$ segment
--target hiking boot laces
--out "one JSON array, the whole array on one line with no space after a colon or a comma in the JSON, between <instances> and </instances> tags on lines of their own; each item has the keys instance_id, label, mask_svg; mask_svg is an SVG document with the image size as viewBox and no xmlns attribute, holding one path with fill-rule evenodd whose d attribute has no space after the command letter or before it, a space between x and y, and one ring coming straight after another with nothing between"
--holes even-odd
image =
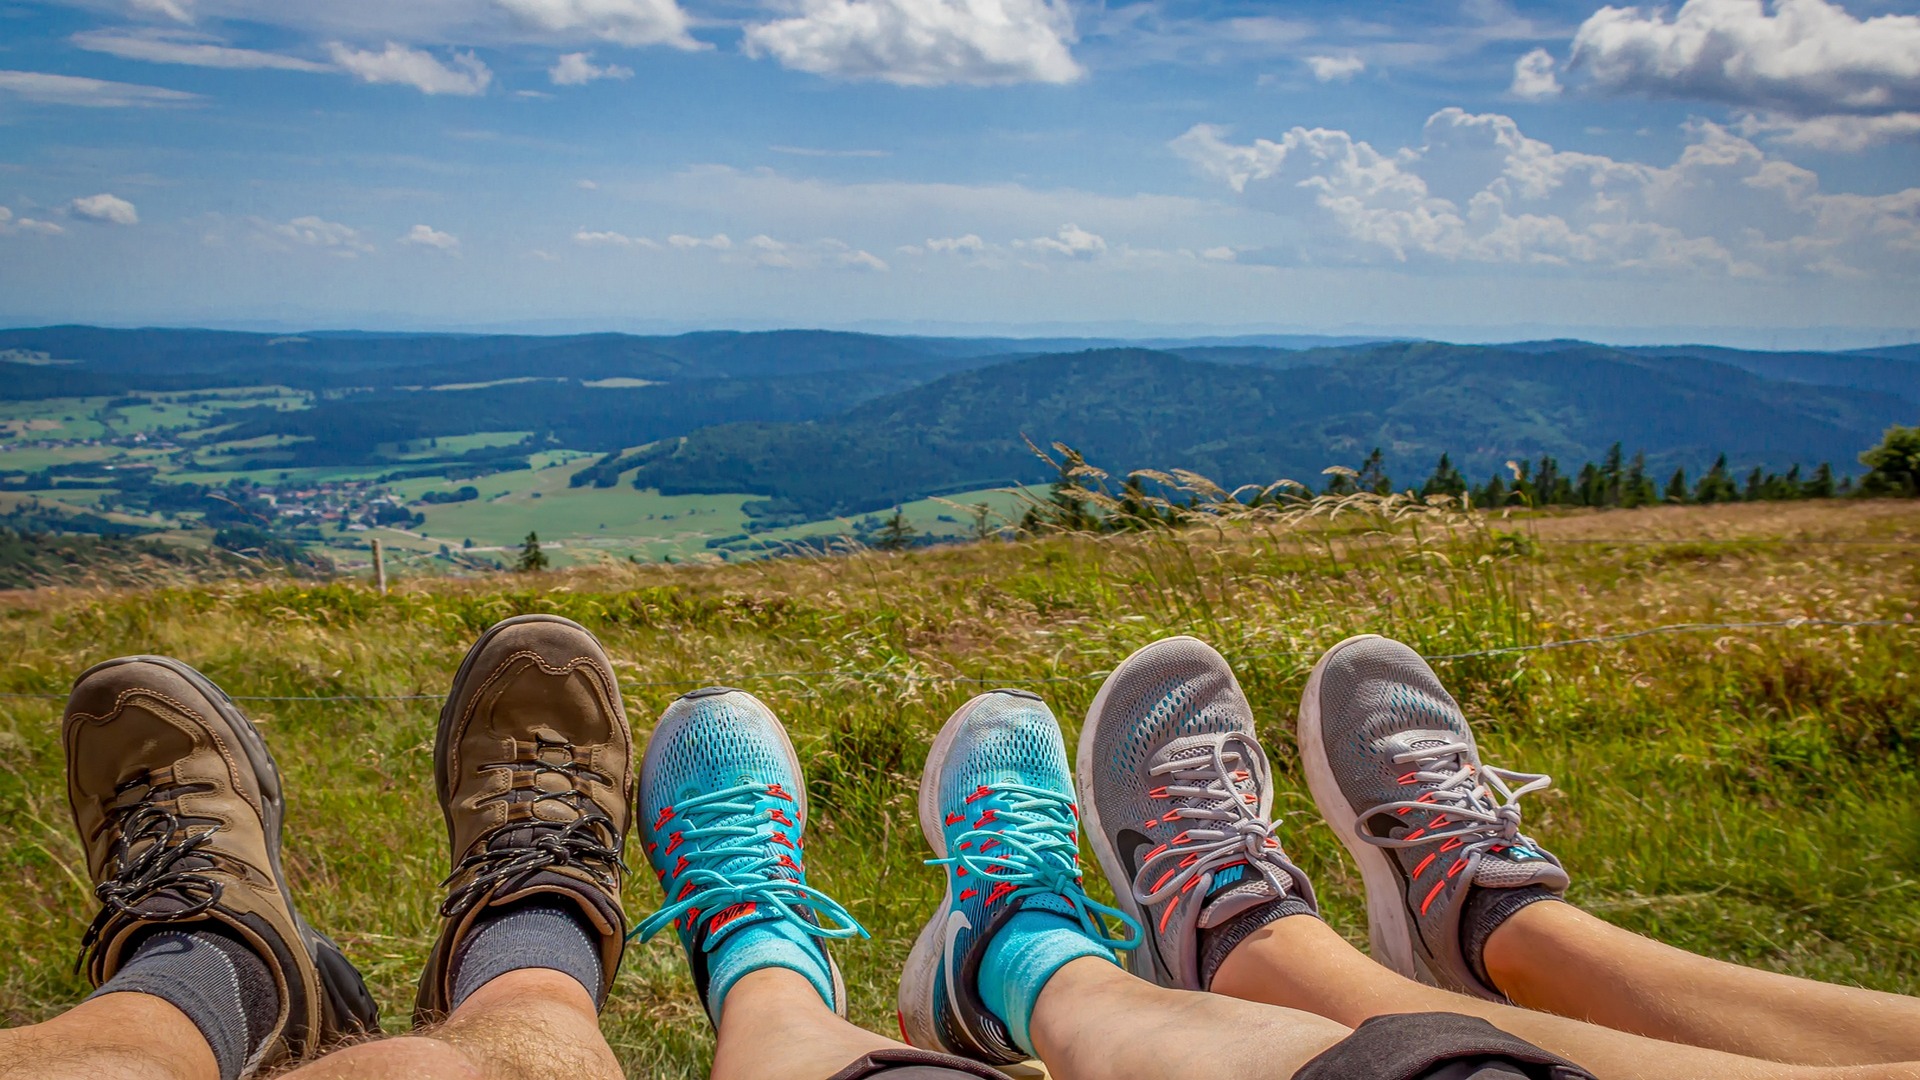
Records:
<instances>
[{"instance_id":1,"label":"hiking boot laces","mask_svg":"<svg viewBox=\"0 0 1920 1080\"><path fill-rule=\"evenodd\" d=\"M1415 766L1397 780L1401 786L1435 785L1419 798L1385 803L1358 816L1362 824L1376 815L1389 812L1402 816L1418 811L1441 811L1426 826L1395 836L1377 836L1364 827L1356 830L1362 840L1380 847L1398 849L1440 842L1453 845L1443 850L1459 850L1458 860L1530 842L1520 834L1521 810L1517 802L1523 796L1549 787L1550 775L1515 772L1471 761L1472 746L1457 740L1413 749L1394 755L1394 764Z\"/></svg>"},{"instance_id":2,"label":"hiking boot laces","mask_svg":"<svg viewBox=\"0 0 1920 1080\"><path fill-rule=\"evenodd\" d=\"M1220 735L1204 753L1163 762L1149 770L1149 777L1166 781L1148 792L1149 799L1186 800L1158 820L1162 823L1183 822L1182 832L1148 853L1132 884L1135 899L1143 905L1158 905L1190 890L1197 879L1237 863L1262 868L1279 857L1278 823L1265 820L1258 811L1258 795L1239 786L1266 778L1269 768L1262 750L1251 737L1236 732ZM1292 893L1291 874L1285 871L1265 875L1284 893Z\"/></svg>"},{"instance_id":3,"label":"hiking boot laces","mask_svg":"<svg viewBox=\"0 0 1920 1080\"><path fill-rule=\"evenodd\" d=\"M845 908L822 891L800 882L801 868L788 851L793 843L775 827L788 822L782 811L756 815L755 806L763 798L791 799L778 784L745 783L691 798L662 810L655 832L676 818L689 827L678 829L664 854L672 855L684 844L674 876L682 883L675 899L646 919L629 935L644 942L675 923L691 931L702 912L737 912L736 917L767 910L807 934L822 939L844 939L869 935ZM720 939L708 935L708 947Z\"/></svg>"},{"instance_id":4,"label":"hiking boot laces","mask_svg":"<svg viewBox=\"0 0 1920 1080\"><path fill-rule=\"evenodd\" d=\"M610 892L618 892L619 875L628 869L616 847L618 840L613 820L597 806L582 786L583 780L610 784L610 779L572 759L576 748L569 742L536 738L533 758L482 766L528 771L534 780L545 774L563 775L571 786L564 790L538 793L526 801L529 808L543 802L560 802L574 810L578 817L563 825L537 820L513 821L496 829L478 850L464 858L441 884L444 888L468 871L477 871L470 882L449 894L440 911L445 918L459 918L490 895L499 883L538 871L570 866L583 870L591 880ZM527 830L530 835L523 841L492 847L491 840L513 830ZM546 750L564 750L570 759L558 765L541 756ZM512 791L488 801L512 798Z\"/></svg>"},{"instance_id":5,"label":"hiking boot laces","mask_svg":"<svg viewBox=\"0 0 1920 1080\"><path fill-rule=\"evenodd\" d=\"M986 903L1015 902L1027 897L1053 895L1065 901L1087 935L1115 950L1133 950L1141 944L1142 932L1137 923L1122 911L1091 899L1084 891L1083 875L1078 867L1078 811L1068 797L1048 789L1011 782L980 786L966 801L970 803L994 796L1001 797L1003 807L986 810L968 831L956 835L949 857L927 860L927 865L953 867L991 883ZM1129 935L1120 939L1108 930L1109 921L1118 923ZM989 824L1000 826L996 831L983 827Z\"/></svg>"},{"instance_id":6,"label":"hiking boot laces","mask_svg":"<svg viewBox=\"0 0 1920 1080\"><path fill-rule=\"evenodd\" d=\"M76 971L100 941L108 925L120 916L148 922L170 923L197 919L218 904L225 885L209 873L216 868L211 852L205 851L221 824L213 819L183 818L176 811L180 796L214 790L209 784L175 782L148 772L117 784L103 828L118 831L111 850L111 868L93 892L102 906L83 935ZM163 907L150 902L163 895L173 902ZM204 828L190 828L186 822L204 823Z\"/></svg>"}]
</instances>

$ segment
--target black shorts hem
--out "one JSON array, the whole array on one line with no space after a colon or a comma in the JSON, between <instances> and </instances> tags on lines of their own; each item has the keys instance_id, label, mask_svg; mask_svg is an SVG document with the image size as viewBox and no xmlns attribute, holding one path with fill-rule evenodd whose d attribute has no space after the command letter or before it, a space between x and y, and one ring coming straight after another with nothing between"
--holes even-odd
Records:
<instances>
[{"instance_id":1,"label":"black shorts hem","mask_svg":"<svg viewBox=\"0 0 1920 1080\"><path fill-rule=\"evenodd\" d=\"M1451 1080L1594 1080L1588 1071L1477 1018L1446 1013L1384 1015L1367 1020L1348 1037L1315 1058L1295 1074L1293 1080Z\"/></svg>"},{"instance_id":2,"label":"black shorts hem","mask_svg":"<svg viewBox=\"0 0 1920 1080\"><path fill-rule=\"evenodd\" d=\"M978 1062L939 1053L904 1048L892 1050L875 1051L854 1062L828 1080L1005 1080L1004 1074Z\"/></svg>"}]
</instances>

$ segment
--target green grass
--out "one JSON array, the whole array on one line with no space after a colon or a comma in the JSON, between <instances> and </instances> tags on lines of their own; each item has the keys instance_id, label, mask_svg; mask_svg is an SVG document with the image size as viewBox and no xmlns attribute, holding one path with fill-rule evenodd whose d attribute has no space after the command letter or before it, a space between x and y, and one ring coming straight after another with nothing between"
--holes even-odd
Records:
<instances>
[{"instance_id":1,"label":"green grass","mask_svg":"<svg viewBox=\"0 0 1920 1080\"><path fill-rule=\"evenodd\" d=\"M632 554L651 561L669 553L680 559L704 552L706 539L745 532L746 518L740 507L749 497L735 495L665 496L620 485L612 488L568 487L577 458L557 460L548 467L501 473L462 482L435 478L404 481L391 486L396 493L411 500L433 490L450 491L468 483L480 490L480 499L464 503L416 506L427 521L418 531L438 543L458 548L469 537L481 548L518 548L529 532L537 532L545 543L560 545L549 553L564 565L598 560L603 555L623 559Z\"/></svg>"},{"instance_id":2,"label":"green grass","mask_svg":"<svg viewBox=\"0 0 1920 1080\"><path fill-rule=\"evenodd\" d=\"M1502 543L1485 528L1424 519L1388 527L1362 516L1298 530L1247 524L1144 537L1059 539L718 567L635 567L463 580L403 579L384 600L361 584L242 584L13 594L0 600L0 691L62 693L75 671L110 655L155 651L182 656L238 695L440 694L472 638L499 617L554 611L592 627L614 656L638 738L678 691L716 681L760 694L792 729L815 804L808 849L811 876L873 930L874 940L839 946L856 1022L891 1031L895 980L915 933L941 894L914 821L914 786L931 734L983 681L1043 691L1072 739L1102 673L1138 646L1168 633L1198 633L1234 658L1274 761L1288 848L1315 880L1331 923L1358 944L1366 937L1358 876L1307 795L1290 734L1300 692L1316 653L1353 632L1387 632L1435 655L1697 620L1910 617L1920 599L1920 506L1825 504L1581 515L1494 527L1528 532L1531 544ZM1688 949L1765 968L1910 994L1920 992L1920 707L1912 630L1796 630L1675 636L1438 665L1497 765L1554 773L1554 789L1527 801L1528 827L1570 865L1574 900L1617 923ZM327 705L281 701L250 706L288 775L288 871L308 917L340 940L368 975L392 1028L404 1026L447 864L430 775L436 702ZM0 699L0 948L17 959L0 972L0 1015L9 1024L45 1019L83 996L71 959L93 905L65 803L56 701ZM704 1077L711 1038L674 945L632 946L603 1025L631 1076ZM1688 548L1562 544L1560 537L1649 535L1665 530L1727 540ZM1906 540L1904 548L1730 541L1814 530ZM649 873L630 878L625 901L634 921L660 902Z\"/></svg>"}]
</instances>

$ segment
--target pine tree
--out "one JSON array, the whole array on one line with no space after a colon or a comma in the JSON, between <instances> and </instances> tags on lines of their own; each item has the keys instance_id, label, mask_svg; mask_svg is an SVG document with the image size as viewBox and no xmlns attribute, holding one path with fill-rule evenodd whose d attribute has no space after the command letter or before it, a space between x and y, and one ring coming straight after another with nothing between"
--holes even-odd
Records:
<instances>
[{"instance_id":1,"label":"pine tree","mask_svg":"<svg viewBox=\"0 0 1920 1080\"><path fill-rule=\"evenodd\" d=\"M1602 487L1600 501L1590 505L1600 505L1612 507L1621 506L1625 500L1626 479L1623 473L1623 445L1617 441L1611 447L1601 468L1599 477Z\"/></svg>"},{"instance_id":2,"label":"pine tree","mask_svg":"<svg viewBox=\"0 0 1920 1080\"><path fill-rule=\"evenodd\" d=\"M1443 495L1459 498L1467 493L1467 483L1451 462L1448 454L1443 452L1432 475L1425 481L1420 490L1420 494L1424 497Z\"/></svg>"},{"instance_id":3,"label":"pine tree","mask_svg":"<svg viewBox=\"0 0 1920 1080\"><path fill-rule=\"evenodd\" d=\"M971 510L973 520L971 528L974 539L978 541L984 541L992 538L997 535L998 529L990 522L991 509L990 505L985 503L974 504Z\"/></svg>"},{"instance_id":4,"label":"pine tree","mask_svg":"<svg viewBox=\"0 0 1920 1080\"><path fill-rule=\"evenodd\" d=\"M1688 493L1688 486L1684 468L1678 468L1665 488L1664 501L1671 504L1684 504L1690 501Z\"/></svg>"},{"instance_id":5,"label":"pine tree","mask_svg":"<svg viewBox=\"0 0 1920 1080\"><path fill-rule=\"evenodd\" d=\"M1561 475L1557 460L1544 454L1531 479L1531 504L1537 507L1569 503L1573 501L1571 483Z\"/></svg>"},{"instance_id":6,"label":"pine tree","mask_svg":"<svg viewBox=\"0 0 1920 1080\"><path fill-rule=\"evenodd\" d=\"M899 551L911 546L918 531L904 516L903 508L896 507L895 513L885 522L879 532L874 546L882 550Z\"/></svg>"},{"instance_id":7,"label":"pine tree","mask_svg":"<svg viewBox=\"0 0 1920 1080\"><path fill-rule=\"evenodd\" d=\"M1743 498L1747 501L1761 501L1766 495L1768 477L1764 475L1761 467L1756 466L1747 476Z\"/></svg>"},{"instance_id":8,"label":"pine tree","mask_svg":"<svg viewBox=\"0 0 1920 1080\"><path fill-rule=\"evenodd\" d=\"M1623 488L1618 505L1630 508L1651 505L1658 501L1658 495L1652 479L1647 472L1644 452L1637 452L1630 465L1623 481Z\"/></svg>"},{"instance_id":9,"label":"pine tree","mask_svg":"<svg viewBox=\"0 0 1920 1080\"><path fill-rule=\"evenodd\" d=\"M1597 507L1607 505L1607 485L1603 478L1603 469L1589 461L1581 469L1575 488L1576 501L1580 506Z\"/></svg>"},{"instance_id":10,"label":"pine tree","mask_svg":"<svg viewBox=\"0 0 1920 1080\"><path fill-rule=\"evenodd\" d=\"M1530 464L1524 461L1508 461L1508 468L1513 474L1511 488L1514 496L1522 505L1531 506L1538 505L1535 488L1532 481Z\"/></svg>"},{"instance_id":11,"label":"pine tree","mask_svg":"<svg viewBox=\"0 0 1920 1080\"><path fill-rule=\"evenodd\" d=\"M1503 477L1497 471L1480 490L1473 494L1475 505L1487 509L1496 509L1504 506L1508 498L1508 491Z\"/></svg>"},{"instance_id":12,"label":"pine tree","mask_svg":"<svg viewBox=\"0 0 1920 1080\"><path fill-rule=\"evenodd\" d=\"M1386 495L1392 493L1392 483L1384 468L1382 449L1375 447L1363 464L1355 481L1361 491L1369 491L1379 495Z\"/></svg>"},{"instance_id":13,"label":"pine tree","mask_svg":"<svg viewBox=\"0 0 1920 1080\"><path fill-rule=\"evenodd\" d=\"M1729 470L1725 454L1720 454L1707 474L1701 478L1695 489L1694 501L1701 504L1736 502L1739 498L1738 492Z\"/></svg>"},{"instance_id":14,"label":"pine tree","mask_svg":"<svg viewBox=\"0 0 1920 1080\"><path fill-rule=\"evenodd\" d=\"M1835 497L1836 487L1831 463L1823 462L1816 469L1813 476L1803 487L1802 494L1806 499L1829 499Z\"/></svg>"},{"instance_id":15,"label":"pine tree","mask_svg":"<svg viewBox=\"0 0 1920 1080\"><path fill-rule=\"evenodd\" d=\"M524 542L523 547L516 564L516 569L520 572L535 572L548 570L550 563L542 548L536 532L530 531Z\"/></svg>"}]
</instances>

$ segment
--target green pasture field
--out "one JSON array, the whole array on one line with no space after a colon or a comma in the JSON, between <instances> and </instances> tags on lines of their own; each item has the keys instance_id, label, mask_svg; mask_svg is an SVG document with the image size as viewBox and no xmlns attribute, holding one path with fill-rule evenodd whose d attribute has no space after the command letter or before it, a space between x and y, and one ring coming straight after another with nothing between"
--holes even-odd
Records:
<instances>
[{"instance_id":1,"label":"green pasture field","mask_svg":"<svg viewBox=\"0 0 1920 1080\"><path fill-rule=\"evenodd\" d=\"M1101 674L1142 644L1171 633L1197 633L1234 658L1274 764L1286 846L1315 881L1330 924L1364 948L1365 912L1359 876L1308 797L1290 733L1302 686L1318 652L1357 631L1389 633L1432 655L1586 638L1684 622L1893 619L1895 627L1718 630L1438 663L1495 765L1553 774L1553 789L1525 800L1526 827L1570 866L1573 901L1617 924L1697 952L1762 968L1910 994L1920 993L1920 676L1912 619L1920 603L1920 505L1849 501L1587 513L1537 521L1345 517L1327 524L1266 522L1129 537L1071 537L721 566L631 566L459 579L401 576L384 599L360 581L182 584L149 590L70 589L0 595L0 693L62 695L75 672L112 655L156 651L185 658L238 696L441 694L470 641L500 617L542 610L578 619L602 637L615 661L637 740L676 693L712 682L749 688L786 720L805 764L813 802L807 849L811 881L842 901L874 936L836 946L857 1023L891 1032L897 977L913 938L942 893L914 818L916 781L933 732L985 682L1043 692L1073 740ZM289 792L285 865L303 909L366 973L392 1030L404 1030L448 863L431 774L437 701L248 703L283 767ZM57 700L0 697L0 881L10 901L0 912L0 1018L13 1025L49 1018L87 993L72 960L95 905L66 805ZM681 1080L706 1076L712 1040L672 935L630 948L603 1024L629 1076ZM634 923L661 902L636 844L624 898Z\"/></svg>"},{"instance_id":2,"label":"green pasture field","mask_svg":"<svg viewBox=\"0 0 1920 1080\"><path fill-rule=\"evenodd\" d=\"M4 426L0 426L0 437L7 441L66 440L100 438L108 434L107 428L91 417L111 399L104 397L84 397L5 402L4 408Z\"/></svg>"},{"instance_id":3,"label":"green pasture field","mask_svg":"<svg viewBox=\"0 0 1920 1080\"><path fill-rule=\"evenodd\" d=\"M425 460L464 453L470 450L515 445L525 440L532 432L519 431L515 432L482 432L459 436L445 436L432 441L414 441L402 447L392 444L382 444L382 453L388 453L396 460Z\"/></svg>"},{"instance_id":4,"label":"green pasture field","mask_svg":"<svg viewBox=\"0 0 1920 1080\"><path fill-rule=\"evenodd\" d=\"M47 448L24 447L15 449L0 449L0 471L35 471L54 466L88 462L113 460L125 453L121 448L112 446L75 446L71 447Z\"/></svg>"},{"instance_id":5,"label":"green pasture field","mask_svg":"<svg viewBox=\"0 0 1920 1080\"><path fill-rule=\"evenodd\" d=\"M418 532L456 548L468 537L479 547L519 546L529 532L538 532L544 542L561 542L563 551L577 542L591 541L621 558L645 550L682 551L703 550L706 539L745 531L745 517L740 508L745 496L663 496L622 485L610 488L568 487L583 455L557 456L549 453L536 456L535 464L548 467L495 474L471 480L419 479L397 482L391 489L411 502L431 490L452 491L469 484L480 491L480 499L456 504L414 505L427 519Z\"/></svg>"}]
</instances>

